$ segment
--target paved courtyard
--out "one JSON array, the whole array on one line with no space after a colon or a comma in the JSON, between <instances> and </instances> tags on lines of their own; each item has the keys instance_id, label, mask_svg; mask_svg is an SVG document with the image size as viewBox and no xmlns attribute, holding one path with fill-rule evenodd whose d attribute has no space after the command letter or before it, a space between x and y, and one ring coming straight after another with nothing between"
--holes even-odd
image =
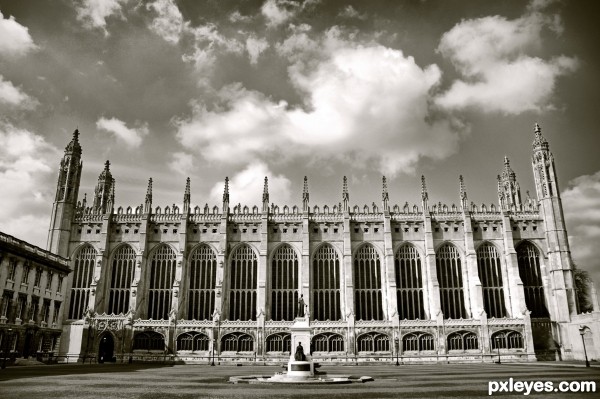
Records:
<instances>
[{"instance_id":1,"label":"paved courtyard","mask_svg":"<svg viewBox=\"0 0 600 399\"><path fill-rule=\"evenodd\" d=\"M34 366L14 366L0 371L0 398L134 398L260 398L264 397L293 398L412 398L431 398L454 397L469 398L488 397L488 381L507 381L512 377L514 381L551 381L557 384L562 381L595 381L598 391L600 387L600 367L585 368L580 365L560 365L556 363L535 363L531 364L402 365L336 366L323 366L322 370L330 374L366 375L375 378L373 382L331 386L281 385L235 385L227 382L229 377L235 375L269 375L282 370L274 366L221 366L193 365L109 364ZM494 395L504 397L551 398L598 398L598 393L533 393L529 395L502 392Z\"/></svg>"}]
</instances>

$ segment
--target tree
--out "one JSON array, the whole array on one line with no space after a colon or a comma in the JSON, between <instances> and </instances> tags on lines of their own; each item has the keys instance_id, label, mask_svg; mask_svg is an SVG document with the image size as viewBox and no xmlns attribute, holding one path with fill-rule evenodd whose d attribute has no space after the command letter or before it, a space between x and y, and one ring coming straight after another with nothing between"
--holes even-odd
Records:
<instances>
[{"instance_id":1,"label":"tree","mask_svg":"<svg viewBox=\"0 0 600 399\"><path fill-rule=\"evenodd\" d=\"M574 287L576 292L577 298L579 305L579 313L589 312L593 311L593 306L591 298L590 287L591 279L588 272L586 270L578 269L576 265L573 265L573 269Z\"/></svg>"}]
</instances>

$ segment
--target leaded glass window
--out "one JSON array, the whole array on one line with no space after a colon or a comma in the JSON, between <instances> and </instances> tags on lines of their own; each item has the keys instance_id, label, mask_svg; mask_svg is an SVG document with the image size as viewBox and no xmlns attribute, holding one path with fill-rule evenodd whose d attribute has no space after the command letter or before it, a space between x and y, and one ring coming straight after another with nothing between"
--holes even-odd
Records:
<instances>
[{"instance_id":1,"label":"leaded glass window","mask_svg":"<svg viewBox=\"0 0 600 399\"><path fill-rule=\"evenodd\" d=\"M375 249L372 245L367 244L360 247L355 256L354 263L354 273L355 285L354 289L355 309L356 320L381 320L384 318L382 302L381 281L381 263L380 258Z\"/></svg>"},{"instance_id":2,"label":"leaded glass window","mask_svg":"<svg viewBox=\"0 0 600 399\"><path fill-rule=\"evenodd\" d=\"M425 314L423 292L423 283L422 276L421 259L415 247L411 245L404 245L398 251L395 258L395 274L397 291L396 293L399 319L404 320L425 319Z\"/></svg>"},{"instance_id":3,"label":"leaded glass window","mask_svg":"<svg viewBox=\"0 0 600 399\"><path fill-rule=\"evenodd\" d=\"M291 246L287 245L283 245L278 248L273 256L271 264L271 320L293 320L296 315L298 300L298 256Z\"/></svg>"},{"instance_id":4,"label":"leaded glass window","mask_svg":"<svg viewBox=\"0 0 600 399\"><path fill-rule=\"evenodd\" d=\"M112 264L112 269L109 292L108 314L118 314L125 313L129 310L130 290L134 275L134 268L136 255L134 250L128 245L124 245L117 249L113 257Z\"/></svg>"},{"instance_id":5,"label":"leaded glass window","mask_svg":"<svg viewBox=\"0 0 600 399\"><path fill-rule=\"evenodd\" d=\"M231 257L230 278L229 318L229 320L256 320L257 275L257 257L254 251L247 245L242 245L235 250Z\"/></svg>"},{"instance_id":6,"label":"leaded glass window","mask_svg":"<svg viewBox=\"0 0 600 399\"><path fill-rule=\"evenodd\" d=\"M477 248L477 260L479 276L482 285L482 289L484 305L484 309L488 317L502 318L507 316L505 304L503 286L500 257L495 246L486 243Z\"/></svg>"},{"instance_id":7,"label":"leaded glass window","mask_svg":"<svg viewBox=\"0 0 600 399\"><path fill-rule=\"evenodd\" d=\"M176 261L176 254L169 246L163 244L157 249L153 253L150 263L150 279L148 293L148 318L156 320L164 319L168 319L172 300L171 294L175 275Z\"/></svg>"},{"instance_id":8,"label":"leaded glass window","mask_svg":"<svg viewBox=\"0 0 600 399\"><path fill-rule=\"evenodd\" d=\"M77 253L74 258L73 273L73 279L72 283L68 319L82 319L87 308L95 262L96 252L93 247L89 245L84 245Z\"/></svg>"},{"instance_id":9,"label":"leaded glass window","mask_svg":"<svg viewBox=\"0 0 600 399\"><path fill-rule=\"evenodd\" d=\"M202 245L194 250L190 257L190 293L188 301L188 318L198 320L210 320L215 306L215 294L216 278L217 260L214 252L208 245Z\"/></svg>"},{"instance_id":10,"label":"leaded glass window","mask_svg":"<svg viewBox=\"0 0 600 399\"><path fill-rule=\"evenodd\" d=\"M538 251L533 244L526 242L517 247L517 254L520 277L523 283L526 306L531 312L531 317L548 317L548 313L545 298L539 258L540 256Z\"/></svg>"},{"instance_id":11,"label":"leaded glass window","mask_svg":"<svg viewBox=\"0 0 600 399\"><path fill-rule=\"evenodd\" d=\"M461 265L461 259L457 250L452 244L446 244L437 250L436 257L437 274L439 285L441 306L444 317L454 319L467 318L464 299L462 270Z\"/></svg>"},{"instance_id":12,"label":"leaded glass window","mask_svg":"<svg viewBox=\"0 0 600 399\"><path fill-rule=\"evenodd\" d=\"M337 253L331 245L325 244L318 249L313 258L312 278L313 284L311 307L312 307L311 318L314 320L341 320L340 299L340 262Z\"/></svg>"}]
</instances>

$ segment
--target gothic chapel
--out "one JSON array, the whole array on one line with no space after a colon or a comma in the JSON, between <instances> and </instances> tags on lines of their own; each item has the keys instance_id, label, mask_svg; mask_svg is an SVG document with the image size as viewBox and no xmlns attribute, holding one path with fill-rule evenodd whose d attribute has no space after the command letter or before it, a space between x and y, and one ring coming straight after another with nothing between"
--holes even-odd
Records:
<instances>
[{"instance_id":1,"label":"gothic chapel","mask_svg":"<svg viewBox=\"0 0 600 399\"><path fill-rule=\"evenodd\" d=\"M390 204L385 176L379 205L351 206L347 181L344 176L340 203L332 206L310 205L308 181L305 177L301 206L281 207L269 203L268 181L265 177L261 208L230 204L227 178L221 205L200 207L191 205L189 177L183 194L183 207L153 205L151 178L142 204L115 208L115 182L107 160L91 199L78 196L83 159L76 129L61 161L48 238L48 251L70 260L58 353L69 363L89 358L104 361L251 362L287 362L291 353L290 330L296 317L308 318L312 345L306 349L317 362L395 361L396 356L403 362L493 362L500 354L504 362L583 358L583 340L590 358L600 358L600 314L596 299L593 313L580 314L574 287L572 263L552 152L537 123L531 152L537 197L522 199L517 178L506 157L498 182L498 204L477 206L468 200L463 178L458 179L459 206L430 203L424 176L421 181L421 204ZM300 296L305 310L298 309Z\"/></svg>"}]
</instances>

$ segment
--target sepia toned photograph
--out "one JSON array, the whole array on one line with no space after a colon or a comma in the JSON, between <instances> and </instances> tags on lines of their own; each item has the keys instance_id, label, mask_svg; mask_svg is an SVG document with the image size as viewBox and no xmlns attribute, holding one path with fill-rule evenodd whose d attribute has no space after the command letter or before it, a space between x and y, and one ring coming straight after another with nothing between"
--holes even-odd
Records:
<instances>
[{"instance_id":1,"label":"sepia toned photograph","mask_svg":"<svg viewBox=\"0 0 600 399\"><path fill-rule=\"evenodd\" d=\"M595 398L600 390L600 257L595 253L600 243L600 59L596 1L583 0L0 0L0 397L5 398L374 398Z\"/></svg>"}]
</instances>

